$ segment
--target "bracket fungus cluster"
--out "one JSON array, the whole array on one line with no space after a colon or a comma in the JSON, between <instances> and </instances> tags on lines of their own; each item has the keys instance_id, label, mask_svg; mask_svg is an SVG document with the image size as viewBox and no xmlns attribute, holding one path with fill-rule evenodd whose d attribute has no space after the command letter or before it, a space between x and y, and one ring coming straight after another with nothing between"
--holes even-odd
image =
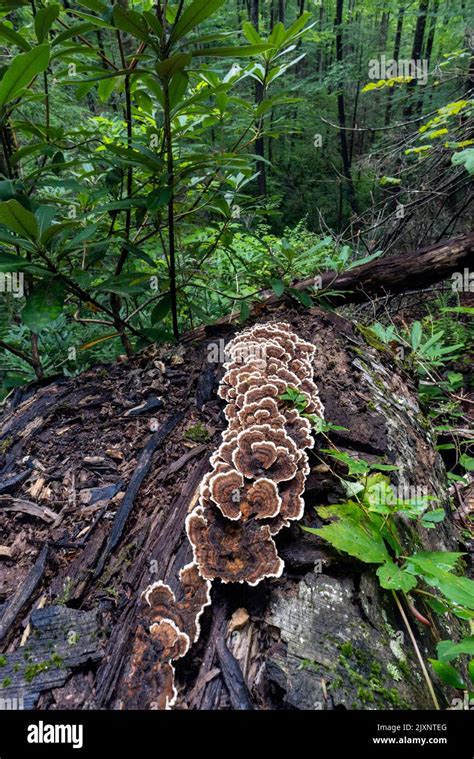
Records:
<instances>
[{"instance_id":1,"label":"bracket fungus cluster","mask_svg":"<svg viewBox=\"0 0 474 759\"><path fill-rule=\"evenodd\" d=\"M174 663L184 656L199 636L199 619L205 607L210 604L211 581L218 579L225 583L245 583L255 586L266 577L280 577L284 567L273 538L283 528L302 517L304 509L303 493L309 468L306 450L314 445L308 414L323 417L323 409L313 377L312 361L316 347L301 339L286 322L253 326L238 334L226 348L225 373L220 383L219 394L226 402L225 414L228 424L219 447L210 458L211 469L201 483L198 503L186 519L186 530L193 552L193 562L180 570L179 599L169 586L160 581L149 586L142 595L145 609L143 623L136 633L129 677L130 689L140 682L140 692L146 691L154 709L169 709L174 705L177 695L174 680ZM296 393L299 401L296 408L287 403L289 389Z\"/></svg>"},{"instance_id":2,"label":"bracket fungus cluster","mask_svg":"<svg viewBox=\"0 0 474 759\"><path fill-rule=\"evenodd\" d=\"M272 536L302 517L304 508L303 493L309 469L306 449L314 445L308 414L323 415L323 409L313 377L312 361L316 347L301 339L286 323L271 323L252 327L238 334L227 347L225 370L218 393L226 402L225 414L228 424L219 447L211 457L212 470L206 475L201 485L199 502L187 518L186 529L201 576L207 580L221 579L224 583L237 582L256 585L266 577L280 577L284 567ZM290 388L298 393L299 408L291 407L283 398Z\"/></svg>"},{"instance_id":3,"label":"bracket fungus cluster","mask_svg":"<svg viewBox=\"0 0 474 759\"><path fill-rule=\"evenodd\" d=\"M174 663L186 654L193 643L198 640L200 633L200 619L205 607L211 603L210 595L211 583L202 578L196 565L192 562L181 569L179 576L179 599L170 587L161 581L151 584L142 595L144 609L143 622L139 627L135 636L128 681L131 695L130 703L136 703L135 690L147 694L147 701L155 710L169 710L175 703L177 696L175 681Z\"/></svg>"}]
</instances>

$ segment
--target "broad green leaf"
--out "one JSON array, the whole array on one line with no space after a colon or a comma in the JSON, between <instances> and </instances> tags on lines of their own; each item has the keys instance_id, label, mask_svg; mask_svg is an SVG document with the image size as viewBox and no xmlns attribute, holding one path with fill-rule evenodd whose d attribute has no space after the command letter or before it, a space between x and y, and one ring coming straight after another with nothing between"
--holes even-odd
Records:
<instances>
[{"instance_id":1,"label":"broad green leaf","mask_svg":"<svg viewBox=\"0 0 474 759\"><path fill-rule=\"evenodd\" d=\"M59 15L60 11L60 6L56 4L46 6L38 10L36 14L34 23L36 36L40 44L46 39L49 31L53 23Z\"/></svg>"},{"instance_id":2,"label":"broad green leaf","mask_svg":"<svg viewBox=\"0 0 474 759\"><path fill-rule=\"evenodd\" d=\"M451 160L453 165L464 165L465 169L470 175L474 174L474 148L469 148L462 151L458 152L453 155Z\"/></svg>"},{"instance_id":3,"label":"broad green leaf","mask_svg":"<svg viewBox=\"0 0 474 759\"><path fill-rule=\"evenodd\" d=\"M447 568L441 564L436 564L433 560L424 558L419 554L407 558L407 571L420 576L431 586L437 588L450 602L474 611L474 581L466 577L461 577L449 571L452 567ZM444 556L450 556L450 554L444 554ZM456 556L456 554L451 554L451 556Z\"/></svg>"},{"instance_id":4,"label":"broad green leaf","mask_svg":"<svg viewBox=\"0 0 474 759\"><path fill-rule=\"evenodd\" d=\"M161 38L163 34L163 29L162 25L156 15L156 14L151 11L144 11L143 15L147 22L149 26L158 38L162 39Z\"/></svg>"},{"instance_id":5,"label":"broad green leaf","mask_svg":"<svg viewBox=\"0 0 474 759\"><path fill-rule=\"evenodd\" d=\"M142 14L134 10L125 10L119 5L115 5L113 9L113 17L115 26L119 29L126 32L139 39L146 42L150 41L147 23Z\"/></svg>"},{"instance_id":6,"label":"broad green leaf","mask_svg":"<svg viewBox=\"0 0 474 759\"><path fill-rule=\"evenodd\" d=\"M449 640L441 641L437 644L437 653L439 660L448 663L452 660L463 654L471 655L474 656L474 636L470 636L457 643Z\"/></svg>"},{"instance_id":7,"label":"broad green leaf","mask_svg":"<svg viewBox=\"0 0 474 759\"><path fill-rule=\"evenodd\" d=\"M194 0L188 8L186 8L177 21L172 30L170 37L170 41L172 44L176 42L205 20L215 13L219 8L221 8L227 0Z\"/></svg>"},{"instance_id":8,"label":"broad green leaf","mask_svg":"<svg viewBox=\"0 0 474 759\"><path fill-rule=\"evenodd\" d=\"M34 274L47 274L48 270L41 266L30 262L26 259L20 257L6 252L7 251L0 251L0 272L11 272L22 271Z\"/></svg>"},{"instance_id":9,"label":"broad green leaf","mask_svg":"<svg viewBox=\"0 0 474 759\"><path fill-rule=\"evenodd\" d=\"M464 680L454 667L438 660L429 659L434 671L443 682L451 687L464 690L465 686Z\"/></svg>"},{"instance_id":10,"label":"broad green leaf","mask_svg":"<svg viewBox=\"0 0 474 759\"><path fill-rule=\"evenodd\" d=\"M50 52L49 45L45 44L36 47L28 52L17 55L13 60L3 77L0 83L0 107L14 99L32 80L36 76L46 70L48 66Z\"/></svg>"},{"instance_id":11,"label":"broad green leaf","mask_svg":"<svg viewBox=\"0 0 474 759\"><path fill-rule=\"evenodd\" d=\"M474 659L472 660L470 660L468 666L469 676L471 680L472 683L474 683Z\"/></svg>"},{"instance_id":12,"label":"broad green leaf","mask_svg":"<svg viewBox=\"0 0 474 759\"><path fill-rule=\"evenodd\" d=\"M468 471L474 471L474 457L472 457L466 454L463 454L460 458L460 464Z\"/></svg>"},{"instance_id":13,"label":"broad green leaf","mask_svg":"<svg viewBox=\"0 0 474 759\"><path fill-rule=\"evenodd\" d=\"M428 572L436 572L440 570L448 571L454 569L459 559L465 554L458 552L443 552L420 552L409 557L409 562L411 562L419 568Z\"/></svg>"},{"instance_id":14,"label":"broad green leaf","mask_svg":"<svg viewBox=\"0 0 474 759\"><path fill-rule=\"evenodd\" d=\"M37 238L39 231L38 223L35 217L31 212L26 210L17 200L12 199L0 204L0 223L19 235L34 240Z\"/></svg>"},{"instance_id":15,"label":"broad green leaf","mask_svg":"<svg viewBox=\"0 0 474 759\"><path fill-rule=\"evenodd\" d=\"M401 590L407 593L417 585L416 579L411 575L399 567L391 561L387 561L386 563L377 569L377 574L381 587L386 589Z\"/></svg>"},{"instance_id":16,"label":"broad green leaf","mask_svg":"<svg viewBox=\"0 0 474 759\"><path fill-rule=\"evenodd\" d=\"M59 316L62 312L65 295L65 288L63 283L57 279L51 280L43 281L36 285L28 297L25 305L21 313L22 321L30 330L36 334L53 323Z\"/></svg>"},{"instance_id":17,"label":"broad green leaf","mask_svg":"<svg viewBox=\"0 0 474 759\"><path fill-rule=\"evenodd\" d=\"M439 508L441 509L436 509L428 512L423 515L422 520L422 526L434 526L434 524L441 522L445 519L446 514L443 508Z\"/></svg>"},{"instance_id":18,"label":"broad green leaf","mask_svg":"<svg viewBox=\"0 0 474 759\"><path fill-rule=\"evenodd\" d=\"M31 49L31 45L17 32L5 23L0 23L0 38L4 39L20 48L20 49L24 51L28 51Z\"/></svg>"},{"instance_id":19,"label":"broad green leaf","mask_svg":"<svg viewBox=\"0 0 474 759\"><path fill-rule=\"evenodd\" d=\"M281 280L277 279L273 279L271 282L271 286L274 292L277 297L281 296L285 290L285 283Z\"/></svg>"},{"instance_id":20,"label":"broad green leaf","mask_svg":"<svg viewBox=\"0 0 474 759\"><path fill-rule=\"evenodd\" d=\"M287 33L286 38L288 40L295 36L299 35L304 28L308 20L312 17L312 13L310 11L306 11L287 29Z\"/></svg>"},{"instance_id":21,"label":"broad green leaf","mask_svg":"<svg viewBox=\"0 0 474 759\"><path fill-rule=\"evenodd\" d=\"M226 46L205 48L198 50L192 50L191 53L193 57L220 57L243 58L255 56L272 49L273 46L263 42L263 44L238 46Z\"/></svg>"},{"instance_id":22,"label":"broad green leaf","mask_svg":"<svg viewBox=\"0 0 474 759\"><path fill-rule=\"evenodd\" d=\"M163 296L153 310L150 317L150 320L153 325L157 322L161 321L166 317L169 312L171 308L171 297L168 293L167 295Z\"/></svg>"},{"instance_id":23,"label":"broad green leaf","mask_svg":"<svg viewBox=\"0 0 474 759\"><path fill-rule=\"evenodd\" d=\"M264 42L253 25L249 21L243 22L242 29L244 34L249 43L254 44L260 44Z\"/></svg>"},{"instance_id":24,"label":"broad green leaf","mask_svg":"<svg viewBox=\"0 0 474 759\"><path fill-rule=\"evenodd\" d=\"M191 54L187 53L178 53L169 58L159 62L156 66L156 70L161 79L170 79L177 73L182 71L191 62L192 58Z\"/></svg>"}]
</instances>

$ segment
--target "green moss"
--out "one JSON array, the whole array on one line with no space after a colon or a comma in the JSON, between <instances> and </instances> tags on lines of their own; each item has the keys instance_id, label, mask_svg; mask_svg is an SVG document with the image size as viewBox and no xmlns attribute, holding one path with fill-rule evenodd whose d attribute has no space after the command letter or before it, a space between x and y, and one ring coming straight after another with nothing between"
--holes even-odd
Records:
<instances>
[{"instance_id":1,"label":"green moss","mask_svg":"<svg viewBox=\"0 0 474 759\"><path fill-rule=\"evenodd\" d=\"M369 690L365 688L361 687L359 687L357 691L357 695L358 695L360 701L365 704L368 703L373 703L375 699L374 694Z\"/></svg>"},{"instance_id":2,"label":"green moss","mask_svg":"<svg viewBox=\"0 0 474 759\"><path fill-rule=\"evenodd\" d=\"M210 435L207 429L202 423L199 422L194 425L188 428L184 433L184 437L194 442L206 442L210 439Z\"/></svg>"},{"instance_id":3,"label":"green moss","mask_svg":"<svg viewBox=\"0 0 474 759\"><path fill-rule=\"evenodd\" d=\"M43 672L49 670L51 664L47 661L43 662L34 664L29 664L25 669L24 673L24 677L26 682L31 683L33 679Z\"/></svg>"},{"instance_id":4,"label":"green moss","mask_svg":"<svg viewBox=\"0 0 474 759\"><path fill-rule=\"evenodd\" d=\"M13 443L14 439L11 435L0 442L0 454L6 454L9 449Z\"/></svg>"},{"instance_id":5,"label":"green moss","mask_svg":"<svg viewBox=\"0 0 474 759\"><path fill-rule=\"evenodd\" d=\"M341 652L344 657L351 657L354 655L354 651L352 643L348 641L348 642L343 643L340 648Z\"/></svg>"},{"instance_id":6,"label":"green moss","mask_svg":"<svg viewBox=\"0 0 474 759\"><path fill-rule=\"evenodd\" d=\"M2 683L2 687L4 688L8 687L11 683L12 682L10 677L7 677L3 679Z\"/></svg>"},{"instance_id":7,"label":"green moss","mask_svg":"<svg viewBox=\"0 0 474 759\"><path fill-rule=\"evenodd\" d=\"M6 665L7 663L7 659L4 655L0 655L0 667L2 667Z\"/></svg>"}]
</instances>

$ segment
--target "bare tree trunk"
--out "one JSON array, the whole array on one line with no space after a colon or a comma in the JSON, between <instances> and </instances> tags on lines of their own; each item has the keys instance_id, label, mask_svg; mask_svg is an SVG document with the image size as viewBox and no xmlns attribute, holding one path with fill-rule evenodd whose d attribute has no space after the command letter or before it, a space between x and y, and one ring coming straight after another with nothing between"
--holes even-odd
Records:
<instances>
[{"instance_id":1,"label":"bare tree trunk","mask_svg":"<svg viewBox=\"0 0 474 759\"><path fill-rule=\"evenodd\" d=\"M413 61L417 61L421 60L423 53L424 36L425 32L427 15L429 6L429 0L420 0L418 10L417 22L415 29L411 56ZM419 101L416 100L415 89L417 86L417 79L415 78L408 84L408 100L404 112L405 119L411 119L415 111L419 112Z\"/></svg>"},{"instance_id":2,"label":"bare tree trunk","mask_svg":"<svg viewBox=\"0 0 474 759\"><path fill-rule=\"evenodd\" d=\"M397 24L394 44L393 59L398 60L400 52L401 42L405 9L404 4L405 0L402 0L402 4L400 4L398 11ZM393 94L394 88L388 88L386 112L385 113L385 127L390 124L393 100Z\"/></svg>"},{"instance_id":3,"label":"bare tree trunk","mask_svg":"<svg viewBox=\"0 0 474 759\"><path fill-rule=\"evenodd\" d=\"M351 167L346 128L345 101L342 77L340 77L337 100L338 110L339 132L343 170L343 174L346 180L347 194L350 206L353 213L357 213L357 201L351 171ZM343 60L343 47L342 32L343 10L344 0L337 0L336 5L336 13L334 25L335 31L336 57L337 62L342 68ZM339 220L342 225L342 218Z\"/></svg>"}]
</instances>

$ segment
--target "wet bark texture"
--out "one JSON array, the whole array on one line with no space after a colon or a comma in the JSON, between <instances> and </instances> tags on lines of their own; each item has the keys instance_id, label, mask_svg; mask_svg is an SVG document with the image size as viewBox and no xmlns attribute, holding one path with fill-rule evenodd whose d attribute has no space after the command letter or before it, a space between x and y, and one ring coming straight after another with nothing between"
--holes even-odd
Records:
<instances>
[{"instance_id":1,"label":"wet bark texture","mask_svg":"<svg viewBox=\"0 0 474 759\"><path fill-rule=\"evenodd\" d=\"M128 679L131 649L140 613L140 593L152 582L161 579L178 589L177 571L192 559L183 524L225 424L216 390L223 364L208 360L235 332L235 326L220 324L198 340L170 348L153 347L126 363L97 367L70 381L62 378L17 391L8 403L0 423L0 545L7 549L0 556L0 652L9 661L27 645L36 664L45 656L44 637L34 635L35 608L62 607L66 614L91 613L86 617L64 620L69 632L86 623L87 635L76 656L64 657L64 640L53 636L47 661L59 646L53 678L25 678L24 667L11 667L3 695L20 696L41 708L120 708L125 700L138 708L151 708L152 694L139 684L131 694ZM276 538L286 568L281 579L267 581L254 588L213 584L212 605L204 611L201 639L177 665L178 709L307 709L433 708L403 622L389 593L380 590L372 568L342 555L296 525ZM300 335L318 346L314 375L326 408L326 421L348 428L330 435L337 448L370 461L379 460L399 466L394 478L437 495L449 516L436 530L414 529L414 522L401 526L407 550L465 550L453 518L443 463L434 449L430 428L418 404L416 386L391 353L369 346L356 326L334 314L314 309L301 312L284 303L266 307L258 321L287 320ZM319 438L311 458L312 472L307 482L305 525L321 525L312 507L343 500L340 481L316 453L328 443ZM436 640L454 635L453 627L442 628L438 617L432 631L411 618L410 622L424 657L433 656ZM455 694L437 686L443 709ZM429 618L431 612L420 603L420 611Z\"/></svg>"}]
</instances>

